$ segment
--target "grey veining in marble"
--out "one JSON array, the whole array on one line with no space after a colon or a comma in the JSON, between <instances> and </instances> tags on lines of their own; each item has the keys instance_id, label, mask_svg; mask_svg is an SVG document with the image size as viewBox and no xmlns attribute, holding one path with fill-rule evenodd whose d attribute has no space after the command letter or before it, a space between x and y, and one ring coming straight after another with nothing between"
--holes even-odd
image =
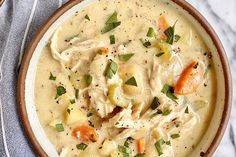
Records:
<instances>
[{"instance_id":1,"label":"grey veining in marble","mask_svg":"<svg viewBox=\"0 0 236 157\"><path fill-rule=\"evenodd\" d=\"M15 157L31 157L35 156L32 150L28 144L26 138L22 132L22 130L17 112L16 98L17 66L20 55L24 50L26 46L32 38L39 26L60 6L68 0L6 0L2 7L0 9L0 88L0 120L0 157L10 156ZM228 56L231 68L233 81L236 82L236 0L186 0L194 6L201 12L214 28L221 40L224 46ZM214 155L214 157L236 157L236 98L234 95L233 102L232 113L230 119L230 123L228 127L221 143ZM236 89L236 85L234 82L234 89Z\"/></svg>"}]
</instances>

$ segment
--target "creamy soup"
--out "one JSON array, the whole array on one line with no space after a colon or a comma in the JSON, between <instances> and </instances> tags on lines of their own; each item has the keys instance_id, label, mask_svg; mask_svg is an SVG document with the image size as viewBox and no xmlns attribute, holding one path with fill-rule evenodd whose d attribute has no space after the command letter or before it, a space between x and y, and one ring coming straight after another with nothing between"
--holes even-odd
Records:
<instances>
[{"instance_id":1,"label":"creamy soup","mask_svg":"<svg viewBox=\"0 0 236 157\"><path fill-rule=\"evenodd\" d=\"M45 133L61 157L71 156L90 157L154 157L158 156L167 157L185 157L191 153L202 137L209 123L214 107L215 85L214 70L211 64L211 54L195 28L182 14L176 7L166 1L156 0L100 0L77 12L57 29L44 49L38 64L35 86L35 99L38 116Z\"/></svg>"}]
</instances>

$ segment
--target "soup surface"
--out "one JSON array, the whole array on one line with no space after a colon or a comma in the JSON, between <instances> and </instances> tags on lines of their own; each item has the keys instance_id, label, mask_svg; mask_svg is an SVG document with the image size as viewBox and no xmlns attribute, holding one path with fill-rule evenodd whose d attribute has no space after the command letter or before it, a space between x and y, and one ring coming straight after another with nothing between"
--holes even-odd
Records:
<instances>
[{"instance_id":1,"label":"soup surface","mask_svg":"<svg viewBox=\"0 0 236 157\"><path fill-rule=\"evenodd\" d=\"M214 106L214 100L216 85L214 78L214 70L211 64L211 53L192 24L183 16L181 11L170 3L159 0L100 0L77 12L57 29L44 49L38 64L35 86L35 99L38 116L45 133L54 146L60 156L103 157L140 157L144 156L151 157L159 156L168 157L183 157L189 155L202 137L209 123Z\"/></svg>"}]
</instances>

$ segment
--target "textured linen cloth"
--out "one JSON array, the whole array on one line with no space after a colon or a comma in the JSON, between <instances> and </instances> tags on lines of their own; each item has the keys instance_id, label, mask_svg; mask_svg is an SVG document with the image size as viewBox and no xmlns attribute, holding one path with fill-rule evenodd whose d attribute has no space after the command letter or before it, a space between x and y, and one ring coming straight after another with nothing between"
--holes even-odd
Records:
<instances>
[{"instance_id":1,"label":"textured linen cloth","mask_svg":"<svg viewBox=\"0 0 236 157\"><path fill-rule=\"evenodd\" d=\"M16 102L17 80L18 72L17 74L18 64L21 55L38 29L52 13L68 0L6 0L0 8L0 121L0 157L31 157L35 155L28 142L24 135L21 123L19 120L17 103Z\"/></svg>"}]
</instances>

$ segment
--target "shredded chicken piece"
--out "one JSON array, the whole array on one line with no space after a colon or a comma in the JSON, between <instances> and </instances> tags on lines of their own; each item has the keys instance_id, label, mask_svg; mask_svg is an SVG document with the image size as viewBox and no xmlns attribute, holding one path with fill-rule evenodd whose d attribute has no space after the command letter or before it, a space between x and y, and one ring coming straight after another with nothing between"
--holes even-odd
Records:
<instances>
[{"instance_id":1,"label":"shredded chicken piece","mask_svg":"<svg viewBox=\"0 0 236 157\"><path fill-rule=\"evenodd\" d=\"M74 42L76 43L60 53L58 50L58 44L57 46L58 40L58 35L62 28L60 26L55 32L53 36L52 36L50 48L51 48L51 52L54 59L58 60L61 64L64 64L70 62L72 57L75 53L83 52L87 52L88 54L88 51L93 52L92 50L97 49L101 47L103 47L106 45L102 42L97 40L86 40L82 42ZM90 55L90 60L92 56L93 58L94 53ZM88 55L87 53L86 55Z\"/></svg>"},{"instance_id":2,"label":"shredded chicken piece","mask_svg":"<svg viewBox=\"0 0 236 157\"><path fill-rule=\"evenodd\" d=\"M93 89L89 89L88 92L88 93L90 97L90 104L96 111L101 118L103 118L113 111L115 107L114 105L113 105L107 100L105 95L104 94L103 90L99 89L95 89L97 88Z\"/></svg>"},{"instance_id":3,"label":"shredded chicken piece","mask_svg":"<svg viewBox=\"0 0 236 157\"><path fill-rule=\"evenodd\" d=\"M109 122L110 126L115 126L117 128L133 128L135 127L135 123L132 119L132 111L131 109L132 105L131 102L127 108L124 108L113 117L110 120L109 118Z\"/></svg>"},{"instance_id":4,"label":"shredded chicken piece","mask_svg":"<svg viewBox=\"0 0 236 157\"><path fill-rule=\"evenodd\" d=\"M67 147L63 147L61 151L59 156L62 157L67 157L68 156L69 148Z\"/></svg>"}]
</instances>

